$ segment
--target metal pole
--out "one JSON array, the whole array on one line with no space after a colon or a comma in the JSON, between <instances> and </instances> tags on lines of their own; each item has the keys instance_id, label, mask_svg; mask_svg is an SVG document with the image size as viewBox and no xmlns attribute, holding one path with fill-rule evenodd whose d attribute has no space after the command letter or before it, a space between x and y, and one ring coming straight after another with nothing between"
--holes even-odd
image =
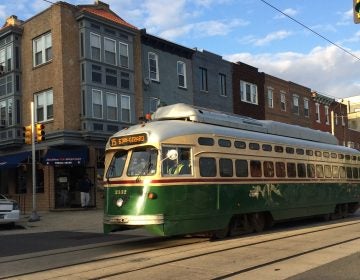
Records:
<instances>
[{"instance_id":1,"label":"metal pole","mask_svg":"<svg viewBox=\"0 0 360 280\"><path fill-rule=\"evenodd\" d=\"M32 151L32 182L33 190L32 205L33 207L29 222L33 222L41 220L36 211L36 167L35 148L35 125L34 106L34 102L31 102L31 123Z\"/></svg>"}]
</instances>

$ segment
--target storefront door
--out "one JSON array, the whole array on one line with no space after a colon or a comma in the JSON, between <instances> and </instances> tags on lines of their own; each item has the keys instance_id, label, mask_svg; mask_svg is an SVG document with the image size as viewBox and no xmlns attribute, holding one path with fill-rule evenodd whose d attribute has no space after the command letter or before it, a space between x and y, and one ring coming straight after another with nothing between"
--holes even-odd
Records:
<instances>
[{"instance_id":1,"label":"storefront door","mask_svg":"<svg viewBox=\"0 0 360 280\"><path fill-rule=\"evenodd\" d=\"M79 186L79 183L85 173L87 173L90 179L94 182L94 168L76 167L55 167L54 177L55 183L55 208L80 208L81 206ZM95 207L96 200L95 199L95 188L93 187L90 194L90 206Z\"/></svg>"}]
</instances>

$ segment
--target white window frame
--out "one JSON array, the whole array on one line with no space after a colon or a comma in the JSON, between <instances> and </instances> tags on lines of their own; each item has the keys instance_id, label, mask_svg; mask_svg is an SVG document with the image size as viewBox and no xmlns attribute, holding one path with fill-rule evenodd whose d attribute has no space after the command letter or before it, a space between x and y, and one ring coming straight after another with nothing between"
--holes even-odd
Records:
<instances>
[{"instance_id":1,"label":"white window frame","mask_svg":"<svg viewBox=\"0 0 360 280\"><path fill-rule=\"evenodd\" d=\"M338 117L339 117L337 113L334 113L335 123L335 125L338 125Z\"/></svg>"},{"instance_id":2,"label":"white window frame","mask_svg":"<svg viewBox=\"0 0 360 280\"><path fill-rule=\"evenodd\" d=\"M268 103L268 108L274 108L273 92L274 91L272 87L268 87L267 97Z\"/></svg>"},{"instance_id":3,"label":"white window frame","mask_svg":"<svg viewBox=\"0 0 360 280\"><path fill-rule=\"evenodd\" d=\"M118 120L118 109L117 94L109 92L106 92L106 104L107 120L116 121ZM115 108L115 118L111 118L109 115L109 108ZM115 99L115 101L111 102L109 96L114 97Z\"/></svg>"},{"instance_id":4,"label":"white window frame","mask_svg":"<svg viewBox=\"0 0 360 280\"><path fill-rule=\"evenodd\" d=\"M343 115L341 115L342 122L342 126L346 127L345 126L345 116Z\"/></svg>"},{"instance_id":5,"label":"white window frame","mask_svg":"<svg viewBox=\"0 0 360 280\"><path fill-rule=\"evenodd\" d=\"M320 114L320 105L319 103L315 103L315 107L316 111L315 109L316 114L315 112L316 122L319 123L320 123L321 119Z\"/></svg>"},{"instance_id":6,"label":"white window frame","mask_svg":"<svg viewBox=\"0 0 360 280\"><path fill-rule=\"evenodd\" d=\"M286 106L287 108L286 103L286 93L284 92L280 92L280 103L281 111L286 112L287 109Z\"/></svg>"},{"instance_id":7,"label":"white window frame","mask_svg":"<svg viewBox=\"0 0 360 280\"><path fill-rule=\"evenodd\" d=\"M36 123L37 122L44 122L48 121L53 120L54 116L54 112L53 111L54 107L53 100L53 90L51 89L34 95L35 118ZM43 119L39 118L38 110L43 108Z\"/></svg>"},{"instance_id":8,"label":"white window frame","mask_svg":"<svg viewBox=\"0 0 360 280\"><path fill-rule=\"evenodd\" d=\"M206 68L202 67L198 68L200 69L200 91L207 92L208 92L208 72Z\"/></svg>"},{"instance_id":9,"label":"white window frame","mask_svg":"<svg viewBox=\"0 0 360 280\"><path fill-rule=\"evenodd\" d=\"M91 59L97 61L101 61L101 36L98 34L91 32L90 33L90 47ZM95 58L93 55L93 52L92 47L100 49L99 50L99 58ZM97 44L93 44L92 38L96 38L95 37L97 38Z\"/></svg>"},{"instance_id":10,"label":"white window frame","mask_svg":"<svg viewBox=\"0 0 360 280\"><path fill-rule=\"evenodd\" d=\"M310 116L309 105L309 100L306 98L304 98L304 115L305 117L309 117Z\"/></svg>"},{"instance_id":11,"label":"white window frame","mask_svg":"<svg viewBox=\"0 0 360 280\"><path fill-rule=\"evenodd\" d=\"M185 88L187 88L187 83L186 70L186 66L185 62L181 61L177 61L177 69L178 83L178 87ZM183 77L183 84L180 83L181 77Z\"/></svg>"},{"instance_id":12,"label":"white window frame","mask_svg":"<svg viewBox=\"0 0 360 280\"><path fill-rule=\"evenodd\" d=\"M150 97L149 100L149 112L151 113L155 112L160 104L160 99L155 97Z\"/></svg>"},{"instance_id":13,"label":"white window frame","mask_svg":"<svg viewBox=\"0 0 360 280\"><path fill-rule=\"evenodd\" d=\"M329 108L330 107L326 106L324 107L325 111L325 124L328 125L330 124L330 121Z\"/></svg>"},{"instance_id":14,"label":"white window frame","mask_svg":"<svg viewBox=\"0 0 360 280\"><path fill-rule=\"evenodd\" d=\"M127 123L131 123L131 111L130 96L126 95L121 95L120 98L121 99L120 106L121 117L121 121ZM128 110L128 120L124 120L123 115L123 110Z\"/></svg>"},{"instance_id":15,"label":"white window frame","mask_svg":"<svg viewBox=\"0 0 360 280\"><path fill-rule=\"evenodd\" d=\"M117 60L116 41L110 38L104 37L104 63L110 64L113 65L117 65ZM106 52L113 53L114 59L114 61L108 61L106 57ZM114 50L108 50L106 46L108 44L105 42L111 42L113 49Z\"/></svg>"},{"instance_id":16,"label":"white window frame","mask_svg":"<svg viewBox=\"0 0 360 280\"><path fill-rule=\"evenodd\" d=\"M96 119L103 119L103 115L104 111L103 106L103 92L100 90L96 89L92 89L92 117ZM100 108L101 116L97 116L96 117L94 108L97 104ZM100 102L95 102L95 101L97 98L98 97L94 95L99 95L100 93Z\"/></svg>"},{"instance_id":17,"label":"white window frame","mask_svg":"<svg viewBox=\"0 0 360 280\"><path fill-rule=\"evenodd\" d=\"M297 95L293 95L293 113L297 115L299 115L299 96Z\"/></svg>"},{"instance_id":18,"label":"white window frame","mask_svg":"<svg viewBox=\"0 0 360 280\"><path fill-rule=\"evenodd\" d=\"M149 76L150 80L157 81L159 81L159 74L158 59L158 55L156 53L150 52L148 54L148 62ZM151 61L154 61L155 65L154 65L156 69L155 68L155 72L152 68L151 70Z\"/></svg>"},{"instance_id":19,"label":"white window frame","mask_svg":"<svg viewBox=\"0 0 360 280\"><path fill-rule=\"evenodd\" d=\"M35 67L46 63L52 60L53 57L52 52L52 34L53 33L49 32L45 34L34 39L33 40L33 66ZM37 54L40 54L41 59L40 63L36 61ZM49 55L46 54L49 53Z\"/></svg>"},{"instance_id":20,"label":"white window frame","mask_svg":"<svg viewBox=\"0 0 360 280\"><path fill-rule=\"evenodd\" d=\"M258 96L257 85L244 81L240 80L240 89L241 101L252 104L257 105L258 105ZM249 93L247 90L248 88L250 91Z\"/></svg>"},{"instance_id":21,"label":"white window frame","mask_svg":"<svg viewBox=\"0 0 360 280\"><path fill-rule=\"evenodd\" d=\"M226 80L226 75L222 73L219 73L219 86L220 96L225 97L227 97L227 93Z\"/></svg>"},{"instance_id":22,"label":"white window frame","mask_svg":"<svg viewBox=\"0 0 360 280\"><path fill-rule=\"evenodd\" d=\"M128 44L121 42L119 42L119 57L120 55L119 61L119 65L120 67L129 68L129 53ZM123 59L121 58L125 58L126 59L126 63L123 64Z\"/></svg>"}]
</instances>

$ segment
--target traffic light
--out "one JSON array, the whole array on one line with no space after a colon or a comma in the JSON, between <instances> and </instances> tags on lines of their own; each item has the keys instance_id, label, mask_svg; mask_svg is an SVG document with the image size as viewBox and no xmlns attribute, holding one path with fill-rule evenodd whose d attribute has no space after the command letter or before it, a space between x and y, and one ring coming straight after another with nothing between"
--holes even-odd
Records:
<instances>
[{"instance_id":1,"label":"traffic light","mask_svg":"<svg viewBox=\"0 0 360 280\"><path fill-rule=\"evenodd\" d=\"M354 22L357 23L355 24L360 23L360 0L353 0L353 8L354 18Z\"/></svg>"},{"instance_id":2,"label":"traffic light","mask_svg":"<svg viewBox=\"0 0 360 280\"><path fill-rule=\"evenodd\" d=\"M27 125L29 126L24 126L23 128L23 132L24 140L25 144L32 144L32 129L31 125Z\"/></svg>"},{"instance_id":3,"label":"traffic light","mask_svg":"<svg viewBox=\"0 0 360 280\"><path fill-rule=\"evenodd\" d=\"M38 143L45 140L45 133L44 128L45 130L45 125L43 124L36 124L35 128L36 132L35 131L36 136L36 140Z\"/></svg>"}]
</instances>

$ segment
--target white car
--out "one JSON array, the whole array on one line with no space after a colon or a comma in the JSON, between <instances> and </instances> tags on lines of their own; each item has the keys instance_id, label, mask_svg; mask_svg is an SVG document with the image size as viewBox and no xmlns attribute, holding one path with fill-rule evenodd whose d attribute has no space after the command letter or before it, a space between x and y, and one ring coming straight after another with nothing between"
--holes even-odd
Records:
<instances>
[{"instance_id":1,"label":"white car","mask_svg":"<svg viewBox=\"0 0 360 280\"><path fill-rule=\"evenodd\" d=\"M19 221L20 219L20 212L18 203L16 201L6 198L4 195L0 194L0 224L14 224L14 223Z\"/></svg>"}]
</instances>

